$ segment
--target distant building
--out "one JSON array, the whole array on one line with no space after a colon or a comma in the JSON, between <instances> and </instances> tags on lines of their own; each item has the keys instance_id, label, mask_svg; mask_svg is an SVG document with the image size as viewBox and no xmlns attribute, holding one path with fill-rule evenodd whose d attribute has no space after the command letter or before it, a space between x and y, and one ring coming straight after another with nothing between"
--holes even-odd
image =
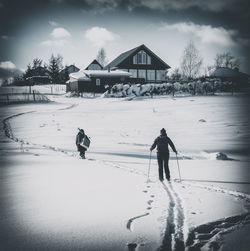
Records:
<instances>
[{"instance_id":1,"label":"distant building","mask_svg":"<svg viewBox=\"0 0 250 251\"><path fill-rule=\"evenodd\" d=\"M86 70L102 70L103 68L103 67L96 59L92 61L85 69Z\"/></svg>"},{"instance_id":2,"label":"distant building","mask_svg":"<svg viewBox=\"0 0 250 251\"><path fill-rule=\"evenodd\" d=\"M67 66L62 70L61 70L60 74L65 74L66 73L70 74L71 73L78 72L80 69L74 65L73 64L68 66Z\"/></svg>"},{"instance_id":3,"label":"distant building","mask_svg":"<svg viewBox=\"0 0 250 251\"><path fill-rule=\"evenodd\" d=\"M108 70L79 70L81 71L75 73L71 73L69 76L70 78L67 82L67 91L84 92L90 92L101 93L105 91L106 89L106 85L111 86L118 83L127 83L131 74L131 73L119 70L110 71Z\"/></svg>"},{"instance_id":4,"label":"distant building","mask_svg":"<svg viewBox=\"0 0 250 251\"><path fill-rule=\"evenodd\" d=\"M67 80L68 81L69 79L69 74L76 72L78 72L80 69L74 65L68 65L70 66L66 66L63 70L60 71L60 78L61 82L65 84Z\"/></svg>"},{"instance_id":5,"label":"distant building","mask_svg":"<svg viewBox=\"0 0 250 251\"><path fill-rule=\"evenodd\" d=\"M238 68L232 69L224 67L218 67L215 71L210 74L210 77L220 78L223 81L229 81L234 83L239 87L244 87L248 85L249 85L249 83L250 75L240 72Z\"/></svg>"},{"instance_id":6,"label":"distant building","mask_svg":"<svg viewBox=\"0 0 250 251\"><path fill-rule=\"evenodd\" d=\"M107 70L110 69L117 69L129 72L131 75L130 82L132 83L155 82L165 82L166 78L167 70L171 67L166 63L158 56L154 53L147 47L143 44L121 54L106 66L103 68Z\"/></svg>"}]
</instances>

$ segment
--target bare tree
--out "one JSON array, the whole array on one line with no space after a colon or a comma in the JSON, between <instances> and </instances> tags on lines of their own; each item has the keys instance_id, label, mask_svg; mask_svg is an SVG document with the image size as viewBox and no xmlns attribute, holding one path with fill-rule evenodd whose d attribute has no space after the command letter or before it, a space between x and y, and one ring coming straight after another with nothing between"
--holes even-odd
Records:
<instances>
[{"instance_id":1,"label":"bare tree","mask_svg":"<svg viewBox=\"0 0 250 251\"><path fill-rule=\"evenodd\" d=\"M201 57L199 52L195 46L194 42L192 41L190 41L185 48L183 54L181 64L181 69L183 76L184 76L188 78L193 78L197 77L200 71L202 63L202 57Z\"/></svg>"},{"instance_id":2,"label":"bare tree","mask_svg":"<svg viewBox=\"0 0 250 251\"><path fill-rule=\"evenodd\" d=\"M240 60L239 58L235 58L230 52L224 52L226 53L217 54L215 58L215 66L216 68L221 67L225 67L233 69L235 68L239 68L240 64Z\"/></svg>"},{"instance_id":3,"label":"bare tree","mask_svg":"<svg viewBox=\"0 0 250 251\"><path fill-rule=\"evenodd\" d=\"M179 68L175 68L172 73L171 75L171 79L175 81L177 81L181 79L181 76Z\"/></svg>"},{"instance_id":4,"label":"bare tree","mask_svg":"<svg viewBox=\"0 0 250 251\"><path fill-rule=\"evenodd\" d=\"M213 65L207 65L205 66L204 67L204 77L210 76L211 72L213 72L215 68L215 66Z\"/></svg>"},{"instance_id":5,"label":"bare tree","mask_svg":"<svg viewBox=\"0 0 250 251\"><path fill-rule=\"evenodd\" d=\"M100 49L99 50L97 54L96 59L103 67L107 64L107 59L106 52L104 48L102 48Z\"/></svg>"}]
</instances>

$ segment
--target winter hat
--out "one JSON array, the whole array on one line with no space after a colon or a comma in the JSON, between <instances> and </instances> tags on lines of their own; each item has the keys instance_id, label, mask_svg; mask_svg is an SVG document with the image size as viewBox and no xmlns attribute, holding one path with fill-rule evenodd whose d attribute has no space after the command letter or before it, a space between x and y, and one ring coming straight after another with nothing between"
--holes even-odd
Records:
<instances>
[{"instance_id":1,"label":"winter hat","mask_svg":"<svg viewBox=\"0 0 250 251\"><path fill-rule=\"evenodd\" d=\"M84 134L84 130L82 129L80 129L78 128L81 133Z\"/></svg>"},{"instance_id":2,"label":"winter hat","mask_svg":"<svg viewBox=\"0 0 250 251\"><path fill-rule=\"evenodd\" d=\"M163 127L160 131L161 134L166 134L166 131Z\"/></svg>"}]
</instances>

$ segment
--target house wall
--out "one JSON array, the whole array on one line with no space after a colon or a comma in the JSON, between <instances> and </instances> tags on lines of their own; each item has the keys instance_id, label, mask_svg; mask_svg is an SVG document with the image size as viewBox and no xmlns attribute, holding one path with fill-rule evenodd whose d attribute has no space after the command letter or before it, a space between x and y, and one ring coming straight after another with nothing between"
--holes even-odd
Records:
<instances>
[{"instance_id":1,"label":"house wall","mask_svg":"<svg viewBox=\"0 0 250 251\"><path fill-rule=\"evenodd\" d=\"M145 82L161 82L166 81L166 76L167 70L165 65L158 59L153 55L145 51L151 58L151 64L134 64L133 61L133 56L137 54L137 52L133 54L126 59L121 63L117 66L119 67L117 68L128 71L132 70L136 70L136 72L137 76L132 76L135 78L142 78L141 74L140 76L141 71L139 70L145 70ZM153 70L154 79L153 79L148 76L152 76L152 72ZM158 76L162 75L161 76L161 77Z\"/></svg>"},{"instance_id":2,"label":"house wall","mask_svg":"<svg viewBox=\"0 0 250 251\"><path fill-rule=\"evenodd\" d=\"M112 86L118 83L128 83L129 79L128 77L127 77L123 79L121 77L117 77L107 78L101 77L103 78L91 78L91 80L89 82L80 80L75 82L71 82L68 84L67 91L84 92L89 92L102 93L106 91L106 87L104 86Z\"/></svg>"},{"instance_id":3,"label":"house wall","mask_svg":"<svg viewBox=\"0 0 250 251\"><path fill-rule=\"evenodd\" d=\"M96 64L92 64L88 66L87 69L88 70L102 70L102 67L100 65Z\"/></svg>"}]
</instances>

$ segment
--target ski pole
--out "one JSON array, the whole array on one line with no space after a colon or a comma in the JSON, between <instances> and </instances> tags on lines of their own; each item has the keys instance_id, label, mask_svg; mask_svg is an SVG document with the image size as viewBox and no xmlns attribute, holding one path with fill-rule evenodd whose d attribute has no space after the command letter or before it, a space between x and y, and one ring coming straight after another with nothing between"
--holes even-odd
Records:
<instances>
[{"instance_id":1,"label":"ski pole","mask_svg":"<svg viewBox=\"0 0 250 251\"><path fill-rule=\"evenodd\" d=\"M180 183L181 181L181 177L179 165L177 154L176 152L177 167L178 166L179 177Z\"/></svg>"},{"instance_id":2,"label":"ski pole","mask_svg":"<svg viewBox=\"0 0 250 251\"><path fill-rule=\"evenodd\" d=\"M150 151L150 157L149 162L148 173L148 177L147 182L149 182L150 166L151 164L151 159L152 151Z\"/></svg>"}]
</instances>

